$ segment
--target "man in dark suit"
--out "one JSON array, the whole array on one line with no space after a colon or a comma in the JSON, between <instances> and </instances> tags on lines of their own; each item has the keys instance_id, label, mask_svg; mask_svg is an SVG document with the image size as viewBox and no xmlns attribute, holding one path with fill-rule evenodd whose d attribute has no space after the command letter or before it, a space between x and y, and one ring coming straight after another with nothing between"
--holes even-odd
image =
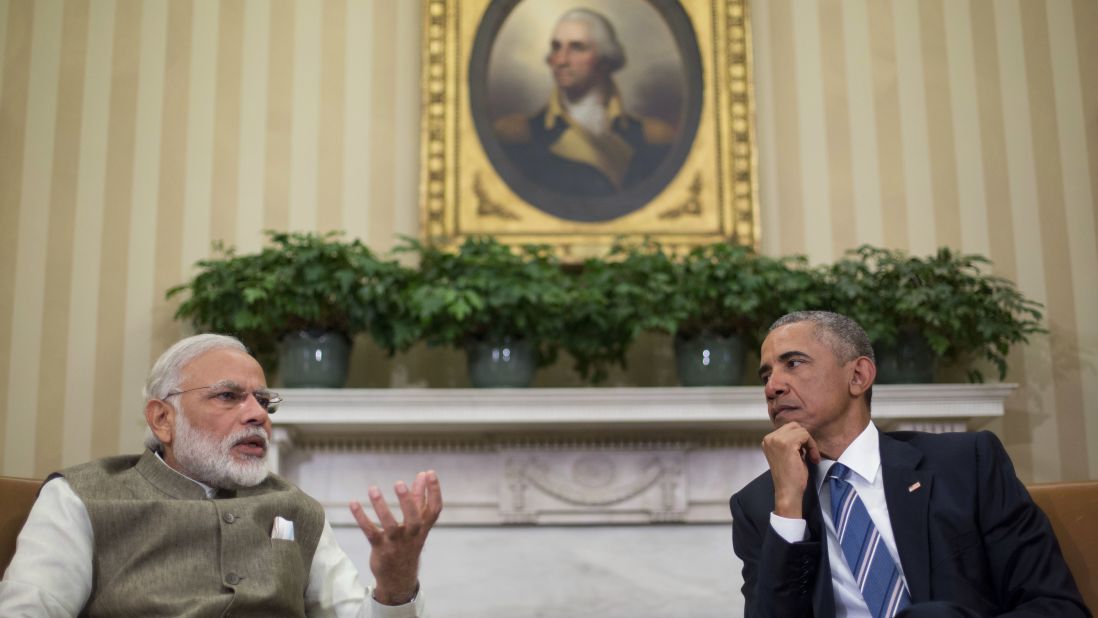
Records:
<instances>
[{"instance_id":1,"label":"man in dark suit","mask_svg":"<svg viewBox=\"0 0 1098 618\"><path fill-rule=\"evenodd\" d=\"M781 317L772 327L761 349L759 374L764 383L769 414L776 429L761 444L770 469L731 498L734 551L742 559L746 616L923 616L1089 616L1063 558L1047 518L1029 498L999 440L989 432L946 434L911 432L879 433L870 420L871 387L877 373L872 348L862 327L845 316L826 312L800 312ZM866 581L883 571L892 595L879 605ZM858 511L870 519L864 543L847 544ZM832 507L832 492L840 498Z\"/></svg>"}]
</instances>

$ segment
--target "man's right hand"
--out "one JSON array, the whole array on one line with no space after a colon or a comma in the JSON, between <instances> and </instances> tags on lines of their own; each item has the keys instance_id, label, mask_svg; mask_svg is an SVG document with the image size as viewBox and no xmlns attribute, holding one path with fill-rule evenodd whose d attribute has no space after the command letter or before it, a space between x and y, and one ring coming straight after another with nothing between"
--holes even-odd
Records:
<instances>
[{"instance_id":1,"label":"man's right hand","mask_svg":"<svg viewBox=\"0 0 1098 618\"><path fill-rule=\"evenodd\" d=\"M764 437L761 445L770 469L775 491L775 515L791 519L803 519L802 502L809 478L807 464L820 462L820 454L815 441L806 429L796 422L788 422Z\"/></svg>"}]
</instances>

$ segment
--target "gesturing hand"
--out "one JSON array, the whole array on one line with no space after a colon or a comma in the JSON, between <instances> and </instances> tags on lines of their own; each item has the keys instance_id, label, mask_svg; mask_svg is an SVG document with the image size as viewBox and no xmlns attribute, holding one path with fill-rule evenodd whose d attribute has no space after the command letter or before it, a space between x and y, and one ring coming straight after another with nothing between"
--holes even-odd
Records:
<instances>
[{"instance_id":1,"label":"gesturing hand","mask_svg":"<svg viewBox=\"0 0 1098 618\"><path fill-rule=\"evenodd\" d=\"M369 486L368 495L379 523L372 522L358 501L350 502L351 512L371 545L370 567L376 582L374 598L382 604L395 605L406 603L414 597L418 589L418 573L419 559L429 531L437 521L442 508L441 488L436 472L432 471L418 473L410 491L404 481L398 481L394 486L403 516L403 522L397 522L385 501L381 491L375 486Z\"/></svg>"}]
</instances>

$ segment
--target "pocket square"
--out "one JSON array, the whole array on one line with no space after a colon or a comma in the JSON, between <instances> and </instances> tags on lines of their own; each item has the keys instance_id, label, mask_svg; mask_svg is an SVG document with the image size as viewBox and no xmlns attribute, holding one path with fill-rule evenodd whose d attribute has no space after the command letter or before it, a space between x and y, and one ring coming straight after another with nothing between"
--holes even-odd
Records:
<instances>
[{"instance_id":1,"label":"pocket square","mask_svg":"<svg viewBox=\"0 0 1098 618\"><path fill-rule=\"evenodd\" d=\"M271 536L272 539L287 540L292 541L295 539L294 530L294 525L293 521L284 518L280 516L276 516L272 527Z\"/></svg>"}]
</instances>

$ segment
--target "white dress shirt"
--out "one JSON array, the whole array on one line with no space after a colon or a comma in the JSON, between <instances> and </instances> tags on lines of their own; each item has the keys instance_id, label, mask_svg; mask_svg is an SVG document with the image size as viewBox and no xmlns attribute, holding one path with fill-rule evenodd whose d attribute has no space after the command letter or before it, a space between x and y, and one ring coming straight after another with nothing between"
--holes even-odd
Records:
<instances>
[{"instance_id":1,"label":"white dress shirt","mask_svg":"<svg viewBox=\"0 0 1098 618\"><path fill-rule=\"evenodd\" d=\"M85 506L64 478L55 478L44 485L18 538L16 553L0 584L0 615L9 618L18 616L58 618L78 615L92 592L93 529ZM419 594L412 602L399 606L385 606L372 598L372 587L366 588L359 582L357 568L336 542L330 524L326 521L314 555L305 594L306 614L311 617L364 618L421 618L426 616L423 595ZM212 497L215 489L194 480Z\"/></svg>"},{"instance_id":2,"label":"white dress shirt","mask_svg":"<svg viewBox=\"0 0 1098 618\"><path fill-rule=\"evenodd\" d=\"M851 469L852 473L848 479L858 493L892 558L903 575L885 498L879 448L879 433L874 424L870 423L840 456L839 461ZM825 483L828 472L835 461L823 459L816 465L816 487L827 535L828 552L837 618L852 617L869 617L870 613L843 554L831 516L829 483ZM789 543L804 541L807 533L807 522L803 519L789 519L771 513L770 522L775 531Z\"/></svg>"}]
</instances>

